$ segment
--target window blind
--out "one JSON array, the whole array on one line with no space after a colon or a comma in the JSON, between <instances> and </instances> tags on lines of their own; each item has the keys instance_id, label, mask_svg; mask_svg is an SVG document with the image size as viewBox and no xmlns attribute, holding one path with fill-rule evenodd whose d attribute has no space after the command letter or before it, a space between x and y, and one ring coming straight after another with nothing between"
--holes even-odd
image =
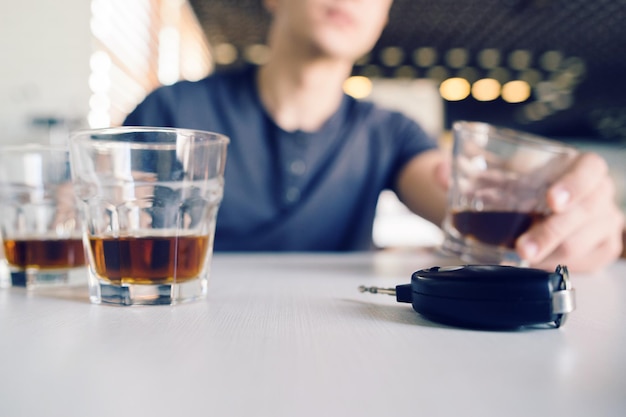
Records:
<instances>
[{"instance_id":1,"label":"window blind","mask_svg":"<svg viewBox=\"0 0 626 417\"><path fill-rule=\"evenodd\" d=\"M92 93L90 102L89 125L93 128L120 125L128 113L150 92L161 85L173 83L181 79L194 80L204 77L212 70L212 61L206 38L187 0L91 0L92 15L90 24L93 41L93 52L90 62L91 73L89 82Z\"/></svg>"}]
</instances>

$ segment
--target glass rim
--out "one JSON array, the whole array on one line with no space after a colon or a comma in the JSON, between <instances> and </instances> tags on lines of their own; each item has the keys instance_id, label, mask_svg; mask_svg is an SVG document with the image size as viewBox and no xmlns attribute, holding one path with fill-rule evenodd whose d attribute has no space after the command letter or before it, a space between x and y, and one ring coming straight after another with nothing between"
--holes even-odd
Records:
<instances>
[{"instance_id":1,"label":"glass rim","mask_svg":"<svg viewBox=\"0 0 626 417\"><path fill-rule=\"evenodd\" d=\"M490 138L495 136L499 140L513 144L522 144L531 146L535 149L558 154L575 154L579 152L575 147L566 143L536 134L479 121L458 120L452 123L452 128L453 132L457 132L462 128L468 129L473 133L479 133L488 134Z\"/></svg>"},{"instance_id":2,"label":"glass rim","mask_svg":"<svg viewBox=\"0 0 626 417\"><path fill-rule=\"evenodd\" d=\"M230 138L223 134L206 130L183 128L148 126L121 126L113 127L75 130L69 134L69 140L70 144L86 144L88 143L96 145L100 144L108 146L120 146L141 149L174 149L176 146L176 140L171 140L166 141L158 139L150 142L126 141L111 139L94 138L95 135L113 135L133 133L158 133L175 134L174 139L182 137L202 137L209 140L205 144L211 146L222 145L226 145L230 142ZM197 145L203 146L199 142Z\"/></svg>"}]
</instances>

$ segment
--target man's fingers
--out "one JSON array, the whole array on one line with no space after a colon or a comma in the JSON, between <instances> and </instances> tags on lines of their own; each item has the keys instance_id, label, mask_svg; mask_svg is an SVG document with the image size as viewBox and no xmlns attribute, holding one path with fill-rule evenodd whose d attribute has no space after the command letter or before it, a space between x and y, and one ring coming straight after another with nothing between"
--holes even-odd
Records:
<instances>
[{"instance_id":1,"label":"man's fingers","mask_svg":"<svg viewBox=\"0 0 626 417\"><path fill-rule=\"evenodd\" d=\"M564 211L573 204L577 203L594 190L600 182L605 181L608 171L608 167L604 159L594 153L582 153L576 160L567 172L555 183L549 189L547 195L548 205L553 211L558 213Z\"/></svg>"},{"instance_id":2,"label":"man's fingers","mask_svg":"<svg viewBox=\"0 0 626 417\"><path fill-rule=\"evenodd\" d=\"M572 244L559 246L553 253L539 262L530 264L533 267L549 270L554 269L556 265L562 264L566 265L569 269L581 272L589 272L594 271L614 260L619 252L622 244L618 238L611 238L602 241L594 246L588 248Z\"/></svg>"},{"instance_id":3,"label":"man's fingers","mask_svg":"<svg viewBox=\"0 0 626 417\"><path fill-rule=\"evenodd\" d=\"M555 213L533 227L518 239L516 247L521 257L531 262L539 261L555 250L574 236L587 230L590 235L583 238L577 237L576 245L597 244L603 236L612 235L612 230L619 230L620 213L614 205L601 203L609 200L605 197L614 190L610 181L602 181L596 187L586 199L562 213Z\"/></svg>"},{"instance_id":4,"label":"man's fingers","mask_svg":"<svg viewBox=\"0 0 626 417\"><path fill-rule=\"evenodd\" d=\"M562 242L578 228L584 225L587 220L588 216L581 207L576 207L564 213L558 214L554 214L532 228L518 239L516 243L516 249L522 258L531 262L543 259L550 253L554 251Z\"/></svg>"}]
</instances>

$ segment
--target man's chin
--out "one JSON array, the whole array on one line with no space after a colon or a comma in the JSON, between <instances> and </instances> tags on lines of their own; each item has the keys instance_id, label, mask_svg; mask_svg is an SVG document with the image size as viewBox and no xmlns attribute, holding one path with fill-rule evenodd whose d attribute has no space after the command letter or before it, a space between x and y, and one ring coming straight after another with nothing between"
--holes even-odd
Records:
<instances>
[{"instance_id":1,"label":"man's chin","mask_svg":"<svg viewBox=\"0 0 626 417\"><path fill-rule=\"evenodd\" d=\"M316 40L317 47L321 53L330 57L334 57L340 59L348 60L352 62L356 61L370 51L373 45L362 46L358 44L363 41L360 39L354 39L353 33L347 34L340 30L337 29L333 30L328 30L318 36Z\"/></svg>"}]
</instances>

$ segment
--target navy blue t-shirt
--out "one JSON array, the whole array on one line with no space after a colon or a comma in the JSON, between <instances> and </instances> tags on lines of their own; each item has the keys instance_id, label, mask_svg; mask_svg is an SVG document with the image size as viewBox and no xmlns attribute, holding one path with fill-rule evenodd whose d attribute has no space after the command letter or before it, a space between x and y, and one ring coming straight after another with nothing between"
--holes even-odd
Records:
<instances>
[{"instance_id":1,"label":"navy blue t-shirt","mask_svg":"<svg viewBox=\"0 0 626 417\"><path fill-rule=\"evenodd\" d=\"M256 67L249 66L235 70L217 72L202 80L194 82L184 81L156 89L123 122L128 126L149 126L174 127L205 130L224 134L230 138L225 173L224 197L218 213L215 242L215 251L344 251L367 250L372 248L372 230L378 196L383 189L393 189L398 173L409 160L424 150L434 148L435 144L414 121L399 113L382 109L368 102L356 100L345 94L339 110L316 132L286 131L277 126L265 111L256 88Z\"/></svg>"}]
</instances>

